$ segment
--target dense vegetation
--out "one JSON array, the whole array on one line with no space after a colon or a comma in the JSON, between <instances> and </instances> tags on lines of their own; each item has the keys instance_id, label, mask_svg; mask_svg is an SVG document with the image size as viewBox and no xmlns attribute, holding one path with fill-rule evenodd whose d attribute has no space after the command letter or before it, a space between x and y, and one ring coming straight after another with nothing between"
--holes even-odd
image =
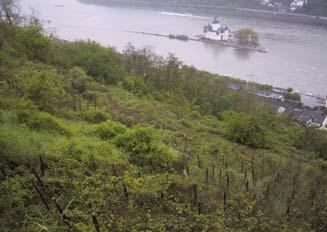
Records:
<instances>
[{"instance_id":1,"label":"dense vegetation","mask_svg":"<svg viewBox=\"0 0 327 232\"><path fill-rule=\"evenodd\" d=\"M207 0L205 1L195 0L145 0L122 0L121 2L125 4L132 4L134 3L147 5L145 4L151 4L154 6L158 5L158 6L162 5L175 6L190 6L194 7L213 6L217 6L238 7L246 7L250 8L252 7L254 8L260 6L260 1L258 0ZM112 3L119 2L116 0L81 0L79 1L90 2Z\"/></svg>"},{"instance_id":2,"label":"dense vegetation","mask_svg":"<svg viewBox=\"0 0 327 232\"><path fill-rule=\"evenodd\" d=\"M284 91L283 95L285 99L296 101L301 102L301 96L298 92L294 92L292 88L289 88L285 91Z\"/></svg>"},{"instance_id":3,"label":"dense vegetation","mask_svg":"<svg viewBox=\"0 0 327 232\"><path fill-rule=\"evenodd\" d=\"M255 97L244 90L234 91L227 89L231 79L201 71L184 65L173 54L165 59L154 54L148 48L138 49L129 44L122 54L109 47L103 47L92 41L65 42L46 34L35 19L24 20L20 25L5 16L1 18L0 31L0 231L326 231L327 227L327 135L323 131L307 128L295 122L292 117L276 115L271 107L257 101Z\"/></svg>"},{"instance_id":4,"label":"dense vegetation","mask_svg":"<svg viewBox=\"0 0 327 232\"><path fill-rule=\"evenodd\" d=\"M302 9L300 11L301 13L305 13L315 15L327 16L327 1L325 0L309 0L307 5Z\"/></svg>"},{"instance_id":5,"label":"dense vegetation","mask_svg":"<svg viewBox=\"0 0 327 232\"><path fill-rule=\"evenodd\" d=\"M259 44L259 37L257 33L250 28L243 28L236 31L235 30L234 37L240 45L246 46L257 47Z\"/></svg>"}]
</instances>

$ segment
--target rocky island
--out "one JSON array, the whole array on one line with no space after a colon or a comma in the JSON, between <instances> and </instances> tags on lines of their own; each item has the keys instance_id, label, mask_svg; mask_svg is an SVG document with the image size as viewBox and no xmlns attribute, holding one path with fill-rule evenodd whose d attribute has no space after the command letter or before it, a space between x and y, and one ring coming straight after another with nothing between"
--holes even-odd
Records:
<instances>
[{"instance_id":1,"label":"rocky island","mask_svg":"<svg viewBox=\"0 0 327 232\"><path fill-rule=\"evenodd\" d=\"M227 46L236 47L234 48L241 49L252 50L266 53L267 51L265 48L260 46L258 34L250 28L243 28L233 33L231 31L227 26L222 26L220 22L216 16L213 21L204 27L204 34L200 37L200 41L218 43Z\"/></svg>"}]
</instances>

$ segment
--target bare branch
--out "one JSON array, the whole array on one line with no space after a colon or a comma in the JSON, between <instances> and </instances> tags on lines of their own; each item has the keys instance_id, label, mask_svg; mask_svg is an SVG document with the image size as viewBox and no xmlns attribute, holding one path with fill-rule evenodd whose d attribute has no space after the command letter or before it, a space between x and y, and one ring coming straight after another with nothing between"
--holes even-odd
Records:
<instances>
[{"instance_id":1,"label":"bare branch","mask_svg":"<svg viewBox=\"0 0 327 232\"><path fill-rule=\"evenodd\" d=\"M20 23L19 8L18 0L0 0L0 22L3 23L11 25L16 25Z\"/></svg>"}]
</instances>

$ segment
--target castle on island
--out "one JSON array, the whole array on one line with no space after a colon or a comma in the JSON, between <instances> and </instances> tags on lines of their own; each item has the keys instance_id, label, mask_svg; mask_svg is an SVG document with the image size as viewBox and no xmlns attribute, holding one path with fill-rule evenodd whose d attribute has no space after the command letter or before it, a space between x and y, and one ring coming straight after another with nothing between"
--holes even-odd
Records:
<instances>
[{"instance_id":1,"label":"castle on island","mask_svg":"<svg viewBox=\"0 0 327 232\"><path fill-rule=\"evenodd\" d=\"M207 24L204 28L204 38L206 39L218 41L226 41L230 40L232 35L230 29L226 26L221 26L220 22L216 16L213 21L208 25Z\"/></svg>"}]
</instances>

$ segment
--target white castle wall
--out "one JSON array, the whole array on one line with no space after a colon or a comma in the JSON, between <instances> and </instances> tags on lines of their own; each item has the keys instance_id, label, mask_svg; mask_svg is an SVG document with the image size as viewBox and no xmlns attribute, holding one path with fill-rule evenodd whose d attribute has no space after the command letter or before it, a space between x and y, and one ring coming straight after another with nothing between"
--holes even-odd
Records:
<instances>
[{"instance_id":1,"label":"white castle wall","mask_svg":"<svg viewBox=\"0 0 327 232\"><path fill-rule=\"evenodd\" d=\"M219 28L220 30L220 24L218 23L216 24L211 24L211 26L214 31L218 31Z\"/></svg>"},{"instance_id":2,"label":"white castle wall","mask_svg":"<svg viewBox=\"0 0 327 232\"><path fill-rule=\"evenodd\" d=\"M229 31L224 31L226 32L222 33L223 37L223 40L229 40Z\"/></svg>"},{"instance_id":3,"label":"white castle wall","mask_svg":"<svg viewBox=\"0 0 327 232\"><path fill-rule=\"evenodd\" d=\"M222 30L225 32L221 33L220 30L221 32L221 25L216 18L212 23L210 23L209 29L207 29L204 35L205 38L207 39L219 41L226 41L230 39L230 35L229 30Z\"/></svg>"},{"instance_id":4,"label":"white castle wall","mask_svg":"<svg viewBox=\"0 0 327 232\"><path fill-rule=\"evenodd\" d=\"M216 32L212 31L207 31L207 33L205 35L206 38L209 39L216 40L220 40L219 37Z\"/></svg>"},{"instance_id":5,"label":"white castle wall","mask_svg":"<svg viewBox=\"0 0 327 232\"><path fill-rule=\"evenodd\" d=\"M206 35L205 33L205 38L209 39L214 40L220 41L225 40L227 41L229 38L229 33L230 32L226 31L223 33L218 34L215 32L211 31L207 31Z\"/></svg>"}]
</instances>

